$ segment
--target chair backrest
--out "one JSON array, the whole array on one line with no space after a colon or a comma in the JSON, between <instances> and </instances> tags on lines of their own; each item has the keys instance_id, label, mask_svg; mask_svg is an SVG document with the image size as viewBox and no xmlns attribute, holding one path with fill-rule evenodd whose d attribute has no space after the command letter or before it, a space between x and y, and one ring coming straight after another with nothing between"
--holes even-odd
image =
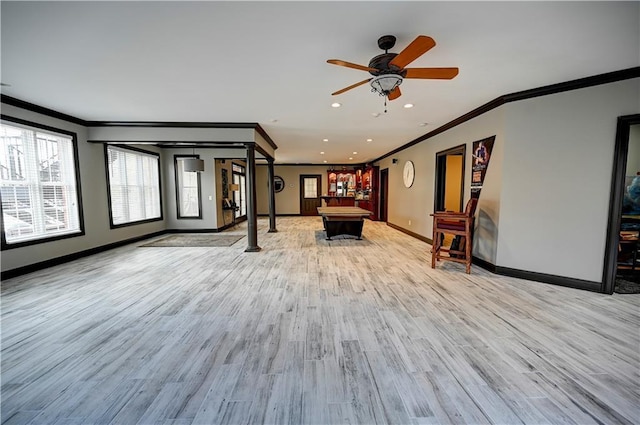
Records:
<instances>
[{"instance_id":1,"label":"chair backrest","mask_svg":"<svg viewBox=\"0 0 640 425\"><path fill-rule=\"evenodd\" d=\"M465 208L465 213L464 211L465 216L469 217L473 217L477 206L478 200L477 198L470 198Z\"/></svg>"}]
</instances>

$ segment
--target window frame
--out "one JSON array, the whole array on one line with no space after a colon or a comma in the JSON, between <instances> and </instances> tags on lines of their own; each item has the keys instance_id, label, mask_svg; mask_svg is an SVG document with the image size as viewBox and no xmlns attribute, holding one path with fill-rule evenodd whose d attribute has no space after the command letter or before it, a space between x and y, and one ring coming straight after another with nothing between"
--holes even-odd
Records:
<instances>
[{"instance_id":1,"label":"window frame","mask_svg":"<svg viewBox=\"0 0 640 425\"><path fill-rule=\"evenodd\" d=\"M246 211L247 207L246 182L246 166L232 162L232 168L231 166L232 176L232 184L238 184L240 189L237 191L239 199L236 199L236 191L232 191L232 199L234 203L238 208L234 213L235 219L240 219L247 216L247 212ZM243 195L243 179L245 188ZM236 183L236 176L238 176L238 182ZM244 214L242 213L244 208Z\"/></svg>"},{"instance_id":2,"label":"window frame","mask_svg":"<svg viewBox=\"0 0 640 425\"><path fill-rule=\"evenodd\" d=\"M174 154L174 169L175 185L176 205L176 209L177 219L184 220L193 219L202 219L202 193L201 176L199 172L196 172L197 176L197 186L198 206L198 210L199 214L196 216L185 216L181 215L181 210L180 206L181 204L180 193L181 187L179 187L178 164L179 159L192 158L200 159L200 154Z\"/></svg>"},{"instance_id":3,"label":"window frame","mask_svg":"<svg viewBox=\"0 0 640 425\"><path fill-rule=\"evenodd\" d=\"M36 130L41 130L49 133L67 136L71 138L73 156L72 160L74 165L74 174L79 229L74 232L28 240L12 243L7 242L4 224L4 217L0 201L0 250L2 251L56 241L76 237L84 236L85 232L82 197L82 193L79 162L78 141L77 133L70 131L38 123L6 115L0 113L0 121L4 121Z\"/></svg>"},{"instance_id":4,"label":"window frame","mask_svg":"<svg viewBox=\"0 0 640 425\"><path fill-rule=\"evenodd\" d=\"M164 220L162 190L162 176L160 154L156 152L146 150L122 144L114 144L104 143L104 155L106 179L108 208L110 229L114 229L148 223ZM136 152L145 154L156 157L158 164L158 180L159 202L160 216L152 218L145 219L127 222L126 223L114 224L113 219L113 214L109 166L108 151L109 147L115 147L120 149L129 150Z\"/></svg>"}]
</instances>

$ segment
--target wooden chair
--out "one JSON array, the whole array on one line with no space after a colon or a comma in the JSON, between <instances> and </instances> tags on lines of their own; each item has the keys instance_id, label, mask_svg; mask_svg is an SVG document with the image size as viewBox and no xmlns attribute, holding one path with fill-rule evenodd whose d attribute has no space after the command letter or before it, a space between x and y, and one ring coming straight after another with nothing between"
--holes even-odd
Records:
<instances>
[{"instance_id":1,"label":"wooden chair","mask_svg":"<svg viewBox=\"0 0 640 425\"><path fill-rule=\"evenodd\" d=\"M470 275L472 256L472 235L474 224L474 216L478 200L472 197L468 202L464 212L436 212L432 214L433 220L432 269L436 267L436 261L442 260L459 262L466 265L466 273ZM460 236L460 242L458 247L452 247L446 248L442 246L445 234Z\"/></svg>"}]
</instances>

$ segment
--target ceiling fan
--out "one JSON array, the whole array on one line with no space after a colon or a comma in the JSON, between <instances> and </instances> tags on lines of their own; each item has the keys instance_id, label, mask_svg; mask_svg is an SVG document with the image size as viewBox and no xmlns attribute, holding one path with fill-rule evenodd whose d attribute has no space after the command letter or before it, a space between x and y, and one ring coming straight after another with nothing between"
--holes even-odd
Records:
<instances>
[{"instance_id":1,"label":"ceiling fan","mask_svg":"<svg viewBox=\"0 0 640 425\"><path fill-rule=\"evenodd\" d=\"M434 68L405 68L412 62L435 46L435 41L430 37L421 34L399 53L391 53L387 52L395 45L396 37L392 35L386 35L378 38L378 47L386 52L376 56L371 59L368 66L360 65L336 59L328 59L328 63L369 72L373 77L359 82L332 93L332 95L338 95L369 82L373 91L391 100L401 97L400 85L405 78L410 79L453 79L459 72L458 67Z\"/></svg>"}]
</instances>

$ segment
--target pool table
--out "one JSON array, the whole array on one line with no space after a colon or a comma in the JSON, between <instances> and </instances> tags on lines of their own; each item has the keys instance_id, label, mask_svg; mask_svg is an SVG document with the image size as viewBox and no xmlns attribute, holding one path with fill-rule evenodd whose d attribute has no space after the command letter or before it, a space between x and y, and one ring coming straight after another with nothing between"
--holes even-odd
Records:
<instances>
[{"instance_id":1,"label":"pool table","mask_svg":"<svg viewBox=\"0 0 640 425\"><path fill-rule=\"evenodd\" d=\"M317 209L323 220L324 229L326 233L326 240L331 240L331 237L341 235L349 235L354 236L360 241L362 237L362 231L365 217L369 217L372 213L370 211L357 207L347 207L333 206L331 207L318 207Z\"/></svg>"}]
</instances>

